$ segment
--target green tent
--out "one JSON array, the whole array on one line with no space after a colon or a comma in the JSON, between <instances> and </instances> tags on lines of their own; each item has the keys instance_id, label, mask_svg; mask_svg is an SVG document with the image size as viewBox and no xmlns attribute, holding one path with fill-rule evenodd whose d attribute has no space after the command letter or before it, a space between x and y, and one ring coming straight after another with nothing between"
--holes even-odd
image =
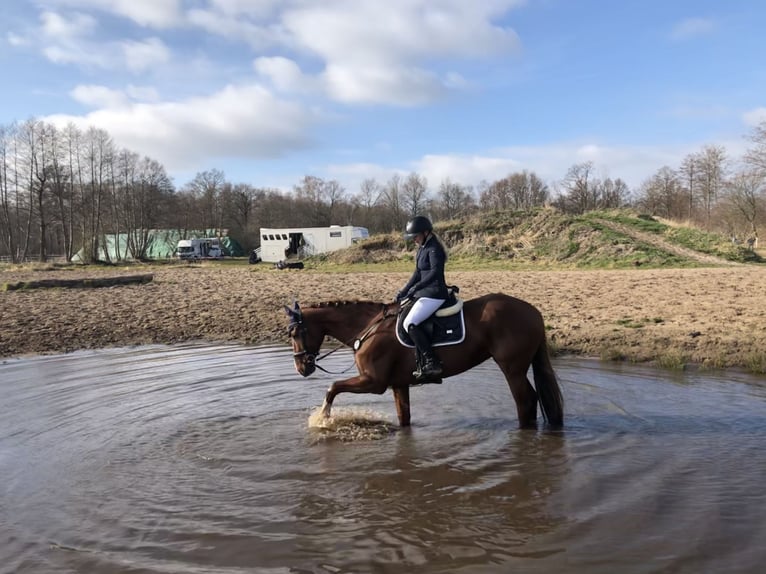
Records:
<instances>
[{"instance_id":1,"label":"green tent","mask_svg":"<svg viewBox=\"0 0 766 574\"><path fill-rule=\"evenodd\" d=\"M175 258L178 241L184 239L211 237L217 237L216 230L207 230L203 231L193 230L184 232L177 230L157 230L149 230L148 237L148 246L145 253L146 258L153 260L171 259ZM96 258L97 260L114 262L122 260L132 260L133 258L128 248L128 234L104 234L99 242L99 252ZM221 247L225 255L231 257L240 257L245 255L244 250L236 240L226 234L219 236ZM80 249L72 258L72 262L84 262L84 249Z\"/></svg>"}]
</instances>

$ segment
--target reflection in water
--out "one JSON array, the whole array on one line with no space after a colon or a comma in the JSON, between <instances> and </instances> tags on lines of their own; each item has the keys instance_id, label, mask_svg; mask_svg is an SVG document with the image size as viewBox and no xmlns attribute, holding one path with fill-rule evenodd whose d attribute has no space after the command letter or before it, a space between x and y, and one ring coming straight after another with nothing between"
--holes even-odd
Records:
<instances>
[{"instance_id":1,"label":"reflection in water","mask_svg":"<svg viewBox=\"0 0 766 574\"><path fill-rule=\"evenodd\" d=\"M109 350L4 361L0 366L3 401L0 405L0 572L509 572L760 572L766 556L766 495L763 490L766 387L760 379L737 374L667 373L639 367L560 359L556 365L566 397L568 417L564 431L517 431L514 403L498 370L491 362L438 386L412 390L413 428L397 428L392 397L341 395L331 421L317 421L317 409L331 376L297 377L287 347L188 346ZM348 367L350 354L338 353L327 359L330 371Z\"/></svg>"}]
</instances>

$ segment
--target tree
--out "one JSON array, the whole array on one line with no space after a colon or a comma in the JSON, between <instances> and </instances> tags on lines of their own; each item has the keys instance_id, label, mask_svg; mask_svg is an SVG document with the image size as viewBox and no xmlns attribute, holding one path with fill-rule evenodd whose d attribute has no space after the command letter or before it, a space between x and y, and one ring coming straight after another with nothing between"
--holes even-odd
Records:
<instances>
[{"instance_id":1,"label":"tree","mask_svg":"<svg viewBox=\"0 0 766 574\"><path fill-rule=\"evenodd\" d=\"M709 145L704 147L700 154L698 163L699 173L700 190L705 211L705 223L710 227L712 210L717 201L725 177L726 165L726 150L721 146L717 146Z\"/></svg>"},{"instance_id":2,"label":"tree","mask_svg":"<svg viewBox=\"0 0 766 574\"><path fill-rule=\"evenodd\" d=\"M480 194L480 203L483 209L501 210L508 209L529 209L543 205L549 200L550 194L548 186L534 173L525 170L521 172L515 172L488 185Z\"/></svg>"},{"instance_id":3,"label":"tree","mask_svg":"<svg viewBox=\"0 0 766 574\"><path fill-rule=\"evenodd\" d=\"M565 211L572 213L581 214L598 207L597 189L593 175L594 166L593 162L585 162L571 166L561 184L564 192L559 199L559 205Z\"/></svg>"},{"instance_id":4,"label":"tree","mask_svg":"<svg viewBox=\"0 0 766 574\"><path fill-rule=\"evenodd\" d=\"M225 174L219 169L212 169L197 173L195 177L189 184L188 189L196 200L199 211L198 226L205 230L213 230L218 233L223 227L222 199L221 195L226 182Z\"/></svg>"},{"instance_id":5,"label":"tree","mask_svg":"<svg viewBox=\"0 0 766 574\"><path fill-rule=\"evenodd\" d=\"M758 229L766 209L766 175L755 168L735 174L728 182L725 187L726 199L735 220L743 221L746 225L749 236L756 240L758 236Z\"/></svg>"},{"instance_id":6,"label":"tree","mask_svg":"<svg viewBox=\"0 0 766 574\"><path fill-rule=\"evenodd\" d=\"M766 120L764 120L752 130L748 137L754 145L748 149L745 155L745 161L753 169L762 174L766 174Z\"/></svg>"},{"instance_id":7,"label":"tree","mask_svg":"<svg viewBox=\"0 0 766 574\"><path fill-rule=\"evenodd\" d=\"M424 214L428 193L427 180L413 171L402 184L402 201L406 210L408 211L410 217Z\"/></svg>"},{"instance_id":8,"label":"tree","mask_svg":"<svg viewBox=\"0 0 766 574\"><path fill-rule=\"evenodd\" d=\"M438 193L439 202L438 206L442 212L442 216L446 219L452 219L461 216L473 208L475 204L471 188L452 182L449 178L442 181Z\"/></svg>"},{"instance_id":9,"label":"tree","mask_svg":"<svg viewBox=\"0 0 766 574\"><path fill-rule=\"evenodd\" d=\"M641 192L637 202L640 207L653 215L657 215L669 218L676 218L683 213L684 206L683 193L676 171L665 165L642 185Z\"/></svg>"},{"instance_id":10,"label":"tree","mask_svg":"<svg viewBox=\"0 0 766 574\"><path fill-rule=\"evenodd\" d=\"M335 179L323 182L320 191L320 198L327 206L327 214L326 225L337 223L335 219L338 215L336 213L340 205L344 202L346 194L346 189Z\"/></svg>"},{"instance_id":11,"label":"tree","mask_svg":"<svg viewBox=\"0 0 766 574\"><path fill-rule=\"evenodd\" d=\"M5 252L9 253L12 262L17 262L17 236L15 231L17 218L13 208L18 191L13 182L14 177L12 167L15 156L12 149L16 139L17 126L11 125L9 126L0 126L0 244Z\"/></svg>"},{"instance_id":12,"label":"tree","mask_svg":"<svg viewBox=\"0 0 766 574\"><path fill-rule=\"evenodd\" d=\"M627 184L622 179L618 178L614 180L607 178L599 183L599 188L598 195L600 199L600 207L609 209L622 207L629 203L630 190Z\"/></svg>"},{"instance_id":13,"label":"tree","mask_svg":"<svg viewBox=\"0 0 766 574\"><path fill-rule=\"evenodd\" d=\"M402 187L401 178L397 173L390 178L381 191L379 204L383 209L385 213L386 231L392 231L399 230L404 228L406 216L403 208Z\"/></svg>"},{"instance_id":14,"label":"tree","mask_svg":"<svg viewBox=\"0 0 766 574\"><path fill-rule=\"evenodd\" d=\"M688 209L687 216L690 221L694 218L694 208L696 200L697 185L700 177L700 154L689 154L683 160L679 170L679 179L687 197L687 205Z\"/></svg>"}]
</instances>

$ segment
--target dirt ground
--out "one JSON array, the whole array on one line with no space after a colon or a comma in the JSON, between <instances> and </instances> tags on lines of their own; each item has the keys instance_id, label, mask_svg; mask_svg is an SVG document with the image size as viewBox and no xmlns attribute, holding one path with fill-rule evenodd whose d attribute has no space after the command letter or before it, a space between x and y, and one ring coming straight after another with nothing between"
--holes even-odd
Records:
<instances>
[{"instance_id":1,"label":"dirt ground","mask_svg":"<svg viewBox=\"0 0 766 574\"><path fill-rule=\"evenodd\" d=\"M154 273L154 280L147 284L101 288L65 288L0 291L0 357L152 343L164 344L195 340L251 344L286 343L286 320L282 307L296 299L304 303L338 300L389 300L406 281L408 273L323 273L307 270L276 270L258 266L235 266L200 264L138 267L117 270L99 268L31 270L0 270L0 285L23 280L112 276L121 274ZM574 354L629 361L655 361L669 367L694 364L716 367L741 367L758 373L766 369L766 268L745 266L720 268L610 271L447 272L448 282L461 286L461 296L466 299L491 292L504 292L526 300L538 307L545 317L552 348L558 354Z\"/></svg>"}]
</instances>

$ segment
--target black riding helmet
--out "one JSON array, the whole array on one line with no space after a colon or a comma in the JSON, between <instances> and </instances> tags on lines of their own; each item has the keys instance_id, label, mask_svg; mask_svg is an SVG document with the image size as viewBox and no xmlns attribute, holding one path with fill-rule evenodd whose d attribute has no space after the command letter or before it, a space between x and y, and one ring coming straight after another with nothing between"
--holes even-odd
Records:
<instances>
[{"instance_id":1,"label":"black riding helmet","mask_svg":"<svg viewBox=\"0 0 766 574\"><path fill-rule=\"evenodd\" d=\"M418 234L434 230L431 222L426 216L416 216L408 222L406 226L406 237L410 239L414 238Z\"/></svg>"}]
</instances>

